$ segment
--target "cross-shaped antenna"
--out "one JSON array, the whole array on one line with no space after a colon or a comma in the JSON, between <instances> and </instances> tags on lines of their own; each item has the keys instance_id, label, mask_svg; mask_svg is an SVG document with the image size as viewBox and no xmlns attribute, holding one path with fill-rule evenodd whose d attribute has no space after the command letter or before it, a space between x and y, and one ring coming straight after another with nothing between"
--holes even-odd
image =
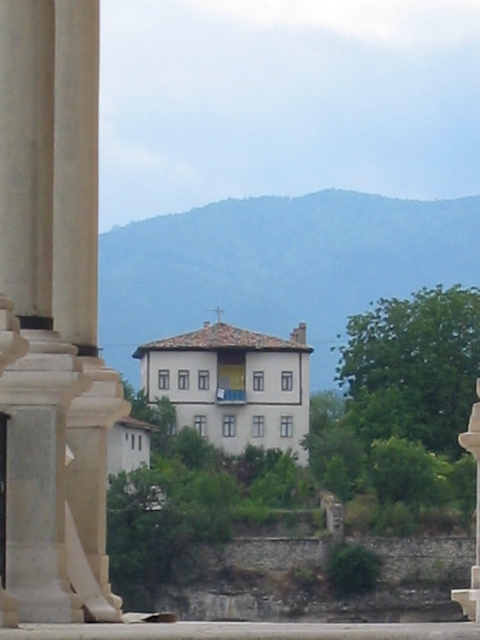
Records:
<instances>
[{"instance_id":1,"label":"cross-shaped antenna","mask_svg":"<svg viewBox=\"0 0 480 640\"><path fill-rule=\"evenodd\" d=\"M221 323L221 316L224 312L224 310L222 310L217 304L217 308L212 310L209 310L210 312L218 314L217 315L217 322Z\"/></svg>"}]
</instances>

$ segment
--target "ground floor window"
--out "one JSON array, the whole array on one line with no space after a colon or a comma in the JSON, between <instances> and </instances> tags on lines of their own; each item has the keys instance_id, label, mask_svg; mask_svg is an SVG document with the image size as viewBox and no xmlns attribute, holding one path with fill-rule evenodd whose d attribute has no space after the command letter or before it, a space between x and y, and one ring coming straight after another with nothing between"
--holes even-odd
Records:
<instances>
[{"instance_id":1,"label":"ground floor window","mask_svg":"<svg viewBox=\"0 0 480 640\"><path fill-rule=\"evenodd\" d=\"M280 434L282 438L291 438L293 435L293 416L281 416L280 430Z\"/></svg>"},{"instance_id":2,"label":"ground floor window","mask_svg":"<svg viewBox=\"0 0 480 640\"><path fill-rule=\"evenodd\" d=\"M204 415L196 415L194 418L194 427L197 432L200 436L205 437L206 435L206 416Z\"/></svg>"},{"instance_id":3,"label":"ground floor window","mask_svg":"<svg viewBox=\"0 0 480 640\"><path fill-rule=\"evenodd\" d=\"M223 415L223 437L235 437L236 425L235 415Z\"/></svg>"},{"instance_id":4,"label":"ground floor window","mask_svg":"<svg viewBox=\"0 0 480 640\"><path fill-rule=\"evenodd\" d=\"M253 438L263 438L265 429L265 420L263 415L258 415L253 416L252 433Z\"/></svg>"}]
</instances>

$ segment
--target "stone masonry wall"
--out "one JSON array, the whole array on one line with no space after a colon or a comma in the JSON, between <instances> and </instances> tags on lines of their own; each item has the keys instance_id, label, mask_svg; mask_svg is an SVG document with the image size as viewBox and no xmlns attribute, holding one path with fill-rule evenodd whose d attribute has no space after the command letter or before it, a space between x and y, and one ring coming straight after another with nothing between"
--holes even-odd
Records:
<instances>
[{"instance_id":1,"label":"stone masonry wall","mask_svg":"<svg viewBox=\"0 0 480 640\"><path fill-rule=\"evenodd\" d=\"M471 538L380 538L366 537L359 540L352 541L376 552L383 561L381 581L393 584L409 582L447 582L456 581L455 586L461 587L468 584L471 566L475 563L475 540ZM242 538L228 543L222 548L213 548L206 545L199 545L194 554L206 573L217 571L220 566L235 567L262 572L285 571L298 568L316 568L321 571L326 568L329 549L333 542L330 538L308 538L298 539L276 538Z\"/></svg>"}]
</instances>

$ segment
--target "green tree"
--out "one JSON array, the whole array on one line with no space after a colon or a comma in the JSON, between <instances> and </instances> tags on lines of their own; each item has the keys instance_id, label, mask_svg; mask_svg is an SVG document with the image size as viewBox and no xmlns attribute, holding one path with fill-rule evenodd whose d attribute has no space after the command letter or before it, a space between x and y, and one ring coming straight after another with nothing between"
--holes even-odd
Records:
<instances>
[{"instance_id":1,"label":"green tree","mask_svg":"<svg viewBox=\"0 0 480 640\"><path fill-rule=\"evenodd\" d=\"M345 502L350 496L351 482L343 459L339 455L334 455L328 462L323 476L322 485L327 489L335 494L341 501Z\"/></svg>"},{"instance_id":2,"label":"green tree","mask_svg":"<svg viewBox=\"0 0 480 640\"><path fill-rule=\"evenodd\" d=\"M384 438L393 435L421 441L429 450L447 455L455 460L462 451L457 443L457 434L465 429L471 406L475 399L475 381L480 375L480 290L476 288L464 289L458 284L446 290L440 285L430 290L423 288L408 300L380 299L376 307L364 314L350 317L347 326L348 343L340 349L341 357L338 370L338 381L347 387L350 395L349 412L352 423L366 441L380 436Z\"/></svg>"},{"instance_id":3,"label":"green tree","mask_svg":"<svg viewBox=\"0 0 480 640\"><path fill-rule=\"evenodd\" d=\"M179 459L186 468L193 470L207 469L214 465L218 457L218 453L213 445L204 438L192 427L183 427L178 433L176 437L170 440L168 448L168 455Z\"/></svg>"},{"instance_id":4,"label":"green tree","mask_svg":"<svg viewBox=\"0 0 480 640\"><path fill-rule=\"evenodd\" d=\"M300 480L300 470L296 463L295 457L288 452L282 454L271 468L253 482L249 490L249 497L253 500L259 500L266 506L273 508L290 508L294 506L298 497Z\"/></svg>"},{"instance_id":5,"label":"green tree","mask_svg":"<svg viewBox=\"0 0 480 640\"><path fill-rule=\"evenodd\" d=\"M115 591L123 596L127 608L136 609L154 606L155 593L159 584L172 581L176 576L175 567L189 559L188 549L191 542L202 541L216 542L229 539L231 532L232 513L239 500L240 491L234 479L225 472L187 470L177 459L163 460L157 469L140 468L129 473L123 472L112 478L108 494L107 518L108 534L108 551L110 558L110 574Z\"/></svg>"},{"instance_id":6,"label":"green tree","mask_svg":"<svg viewBox=\"0 0 480 640\"><path fill-rule=\"evenodd\" d=\"M471 524L476 505L476 483L477 465L475 459L470 453L466 453L458 460L453 464L449 480L456 501L462 517L464 526L469 528Z\"/></svg>"},{"instance_id":7,"label":"green tree","mask_svg":"<svg viewBox=\"0 0 480 640\"><path fill-rule=\"evenodd\" d=\"M421 444L392 436L389 440L377 440L373 442L371 453L371 465L372 483L381 504L402 502L411 507L417 512L421 506L428 504L434 499L435 491L435 468L432 455L428 453Z\"/></svg>"},{"instance_id":8,"label":"green tree","mask_svg":"<svg viewBox=\"0 0 480 640\"><path fill-rule=\"evenodd\" d=\"M338 391L330 390L324 390L311 395L310 402L310 428L309 433L315 435L319 435L331 427L339 423L345 414L345 399Z\"/></svg>"},{"instance_id":9,"label":"green tree","mask_svg":"<svg viewBox=\"0 0 480 640\"><path fill-rule=\"evenodd\" d=\"M146 392L142 389L136 391L128 381L122 379L125 399L129 401L131 405L130 415L135 418L154 425L157 427L152 434L151 446L154 452L164 452L169 434L175 433L177 421L175 405L165 395L160 398L156 397L153 403L149 402Z\"/></svg>"},{"instance_id":10,"label":"green tree","mask_svg":"<svg viewBox=\"0 0 480 640\"><path fill-rule=\"evenodd\" d=\"M318 434L309 434L309 468L313 476L321 486L335 492L334 486L328 486L332 481L332 472L336 472L338 479L340 461L346 485L342 484L346 491L342 490L342 495L337 496L344 500L350 498L364 471L366 458L363 445L352 429L337 423ZM339 460L332 469L331 465L334 458Z\"/></svg>"}]
</instances>

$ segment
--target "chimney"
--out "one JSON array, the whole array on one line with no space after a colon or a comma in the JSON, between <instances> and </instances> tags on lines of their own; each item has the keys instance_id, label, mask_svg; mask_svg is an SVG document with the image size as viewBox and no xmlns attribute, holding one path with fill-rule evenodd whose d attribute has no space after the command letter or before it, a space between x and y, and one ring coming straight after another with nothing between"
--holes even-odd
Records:
<instances>
[{"instance_id":1,"label":"chimney","mask_svg":"<svg viewBox=\"0 0 480 640\"><path fill-rule=\"evenodd\" d=\"M297 342L302 345L306 345L306 323L304 322L300 322L297 331Z\"/></svg>"},{"instance_id":2,"label":"chimney","mask_svg":"<svg viewBox=\"0 0 480 640\"><path fill-rule=\"evenodd\" d=\"M204 330L205 329L210 327L210 321L204 321L203 326Z\"/></svg>"},{"instance_id":3,"label":"chimney","mask_svg":"<svg viewBox=\"0 0 480 640\"><path fill-rule=\"evenodd\" d=\"M290 335L290 340L295 343L298 343L298 328L295 327L292 331Z\"/></svg>"}]
</instances>

